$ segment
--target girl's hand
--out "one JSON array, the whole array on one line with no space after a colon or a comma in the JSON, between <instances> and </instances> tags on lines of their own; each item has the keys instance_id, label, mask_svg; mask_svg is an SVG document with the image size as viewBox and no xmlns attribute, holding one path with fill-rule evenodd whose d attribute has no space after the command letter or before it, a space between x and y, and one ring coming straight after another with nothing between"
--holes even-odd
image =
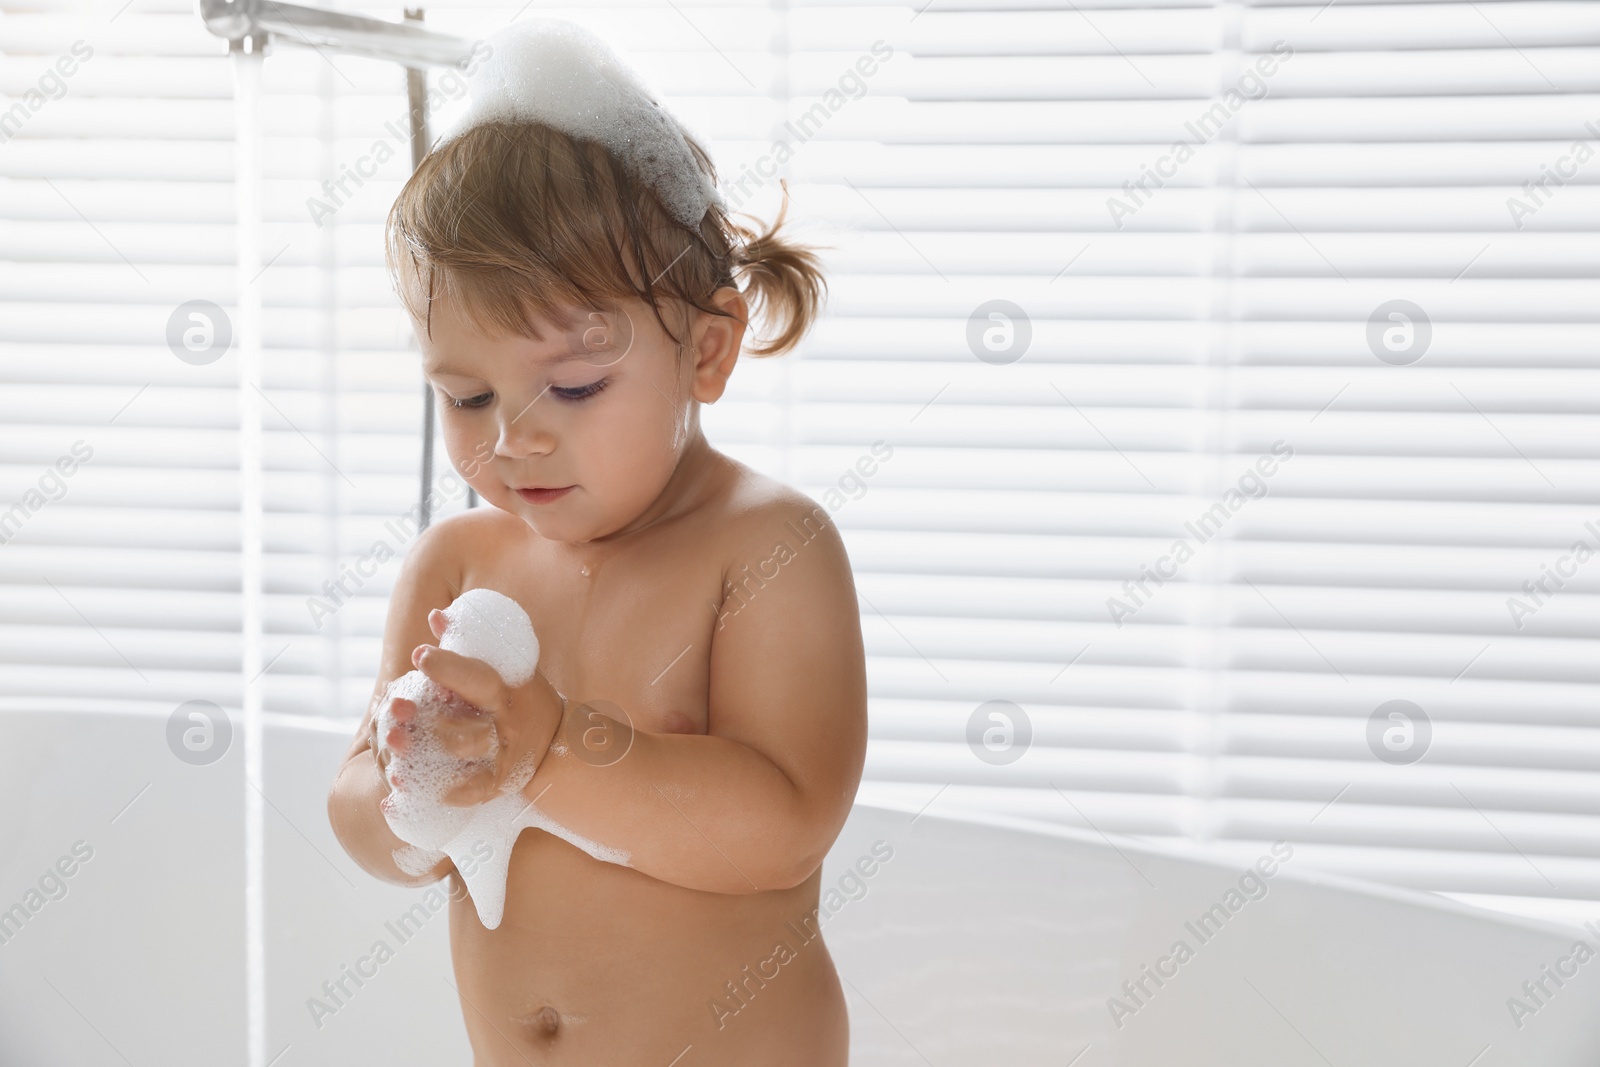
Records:
<instances>
[{"instance_id":1,"label":"girl's hand","mask_svg":"<svg viewBox=\"0 0 1600 1067\"><path fill-rule=\"evenodd\" d=\"M489 800L499 792L512 771L530 752L536 756L535 766L542 761L562 721L566 700L537 669L527 683L515 688L507 686L496 670L483 661L425 643L414 648L411 662L421 672L477 709L472 715L449 713L437 717L435 731L446 751L466 761L489 755L492 737L498 735L499 746L491 767L462 779L442 797L451 806L470 806ZM399 697L392 708L394 719L404 726L417 714L414 702ZM407 740L404 730L397 726L384 740L391 751L404 752ZM442 637L447 619L437 608L429 614L428 622L436 637ZM386 762L374 728L373 749L381 770L387 773Z\"/></svg>"}]
</instances>

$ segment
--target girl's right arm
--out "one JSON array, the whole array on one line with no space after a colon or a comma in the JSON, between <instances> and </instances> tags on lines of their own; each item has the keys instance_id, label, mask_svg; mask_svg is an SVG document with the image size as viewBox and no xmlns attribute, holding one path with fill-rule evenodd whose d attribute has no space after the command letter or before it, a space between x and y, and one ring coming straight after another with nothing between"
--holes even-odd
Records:
<instances>
[{"instance_id":1,"label":"girl's right arm","mask_svg":"<svg viewBox=\"0 0 1600 1067\"><path fill-rule=\"evenodd\" d=\"M409 874L397 866L392 855L407 844L391 831L378 805L389 791L372 749L372 722L392 681L412 670L411 651L421 643L438 644L426 621L431 608L447 608L461 590L463 579L453 537L459 516L452 516L422 530L404 559L389 604L379 669L371 700L350 748L335 777L328 796L328 816L336 837L349 855L364 870L383 881L401 885L424 885L439 881L456 869L448 857L422 875Z\"/></svg>"}]
</instances>

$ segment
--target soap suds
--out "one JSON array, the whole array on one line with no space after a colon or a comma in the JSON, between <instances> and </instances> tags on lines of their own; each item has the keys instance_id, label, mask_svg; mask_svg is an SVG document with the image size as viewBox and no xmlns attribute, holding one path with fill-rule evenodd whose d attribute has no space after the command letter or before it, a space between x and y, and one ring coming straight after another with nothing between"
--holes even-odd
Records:
<instances>
[{"instance_id":1,"label":"soap suds","mask_svg":"<svg viewBox=\"0 0 1600 1067\"><path fill-rule=\"evenodd\" d=\"M428 850L412 845L408 845L394 851L392 855L397 866L406 873L412 875L424 875L447 855L443 852Z\"/></svg>"},{"instance_id":2,"label":"soap suds","mask_svg":"<svg viewBox=\"0 0 1600 1067\"><path fill-rule=\"evenodd\" d=\"M520 794L538 766L531 753L514 766L496 797L470 808L445 805L443 795L465 776L492 766L500 744L492 729L488 755L465 761L446 752L432 728L440 716L485 714L419 671L412 671L392 681L378 714L378 743L389 755L386 775L391 791L379 805L391 830L408 845L393 852L396 865L408 874L421 875L449 855L462 877L485 928L497 928L503 916L507 876L512 848L522 828L544 829L603 861L627 865L629 853L597 844L557 824ZM515 601L490 589L471 589L461 595L444 612L448 623L439 647L488 662L510 686L522 685L533 676L540 650L528 615ZM399 724L391 714L396 697L411 699L417 706L416 718ZM387 748L388 733L398 726L409 738L404 753Z\"/></svg>"},{"instance_id":3,"label":"soap suds","mask_svg":"<svg viewBox=\"0 0 1600 1067\"><path fill-rule=\"evenodd\" d=\"M598 860L625 866L629 866L630 855L627 851L601 845L568 829L555 821L530 804L524 825L544 830L568 842Z\"/></svg>"},{"instance_id":4,"label":"soap suds","mask_svg":"<svg viewBox=\"0 0 1600 1067\"><path fill-rule=\"evenodd\" d=\"M637 179L653 187L674 220L694 231L713 203L726 212L727 202L695 160L689 141L705 144L660 104L660 97L603 37L580 23L553 17L528 17L514 22L485 38L493 53L467 80L471 99L459 122L439 140L446 143L476 124L499 121L540 122L576 138L598 142L623 163Z\"/></svg>"}]
</instances>

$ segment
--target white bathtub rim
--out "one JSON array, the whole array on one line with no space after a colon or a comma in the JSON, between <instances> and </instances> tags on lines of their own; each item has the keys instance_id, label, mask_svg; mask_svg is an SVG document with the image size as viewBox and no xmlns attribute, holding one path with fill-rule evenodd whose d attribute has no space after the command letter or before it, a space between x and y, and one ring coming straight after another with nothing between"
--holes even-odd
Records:
<instances>
[{"instance_id":1,"label":"white bathtub rim","mask_svg":"<svg viewBox=\"0 0 1600 1067\"><path fill-rule=\"evenodd\" d=\"M1240 870L1238 862L1197 844L1155 843L1116 833L1105 834L1062 824L999 812L949 801L940 806L943 812L923 811L920 818L934 818L1068 840L1102 849L1109 844L1123 852L1136 852L1156 859L1174 859L1201 864L1234 874ZM1309 886L1354 893L1429 910L1516 927L1537 933L1579 937L1587 933L1581 924L1533 917L1466 903L1435 892L1373 881L1310 867L1294 868L1280 866L1274 877L1288 879ZM857 806L915 814L922 810L913 804L881 798L869 802L857 800Z\"/></svg>"},{"instance_id":2,"label":"white bathtub rim","mask_svg":"<svg viewBox=\"0 0 1600 1067\"><path fill-rule=\"evenodd\" d=\"M1099 850L1107 847L1155 858L1197 863L1230 873L1240 870L1237 861L1197 844L1155 843L1122 834L1102 832L965 805L955 800L946 800L935 813L927 803L921 806L885 798L855 801L854 807L1041 836L1072 842ZM1550 935L1577 937L1588 933L1581 924L1514 913L1463 902L1439 893L1383 883L1316 869L1281 867L1275 875L1309 886L1355 893L1400 904ZM176 705L163 701L102 701L78 697L0 696L0 714L54 714L111 715L165 719ZM266 728L352 736L359 720L269 712L264 715Z\"/></svg>"}]
</instances>

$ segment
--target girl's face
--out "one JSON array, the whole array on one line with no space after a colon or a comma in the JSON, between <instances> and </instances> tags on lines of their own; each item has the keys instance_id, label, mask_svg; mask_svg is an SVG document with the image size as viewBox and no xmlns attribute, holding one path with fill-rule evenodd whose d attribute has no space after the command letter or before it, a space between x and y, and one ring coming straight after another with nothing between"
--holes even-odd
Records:
<instances>
[{"instance_id":1,"label":"girl's face","mask_svg":"<svg viewBox=\"0 0 1600 1067\"><path fill-rule=\"evenodd\" d=\"M678 347L642 301L624 302L605 314L573 310L567 323L538 323L543 341L514 335L486 337L461 320L447 295L432 302L431 337L418 324L425 374L437 397L446 447L457 470L487 503L519 516L542 537L563 542L583 542L620 531L658 501L688 444L699 437L697 412L690 401L695 360L677 357ZM527 492L534 489L563 490L560 494Z\"/></svg>"}]
</instances>

